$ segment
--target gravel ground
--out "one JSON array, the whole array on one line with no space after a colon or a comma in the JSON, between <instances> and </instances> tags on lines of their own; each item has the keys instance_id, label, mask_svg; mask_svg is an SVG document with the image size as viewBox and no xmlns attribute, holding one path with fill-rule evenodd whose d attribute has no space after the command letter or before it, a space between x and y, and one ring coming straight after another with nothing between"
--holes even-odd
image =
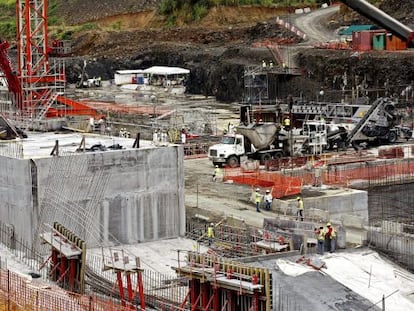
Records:
<instances>
[{"instance_id":1,"label":"gravel ground","mask_svg":"<svg viewBox=\"0 0 414 311\"><path fill-rule=\"evenodd\" d=\"M274 213L270 211L263 211L257 214L254 203L248 202L253 189L250 186L219 182L212 182L212 174L215 168L207 158L201 158L199 159L193 159L185 160L184 164L185 174L185 203L188 217L192 217L197 214L211 217L212 220L217 221L225 216L233 217L237 219L242 220L247 224L258 227L262 227L264 217L275 217Z\"/></svg>"}]
</instances>

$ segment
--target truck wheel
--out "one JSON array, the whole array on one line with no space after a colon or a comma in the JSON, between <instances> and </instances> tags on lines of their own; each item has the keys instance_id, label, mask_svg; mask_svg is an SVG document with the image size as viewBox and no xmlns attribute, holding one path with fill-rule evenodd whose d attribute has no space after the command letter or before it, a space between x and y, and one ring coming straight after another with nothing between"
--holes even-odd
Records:
<instances>
[{"instance_id":1,"label":"truck wheel","mask_svg":"<svg viewBox=\"0 0 414 311\"><path fill-rule=\"evenodd\" d=\"M351 144L355 151L359 151L363 149L363 146L362 146L360 141L352 141L352 143Z\"/></svg>"},{"instance_id":2,"label":"truck wheel","mask_svg":"<svg viewBox=\"0 0 414 311\"><path fill-rule=\"evenodd\" d=\"M274 154L274 158L277 159L279 159L283 157L284 156L282 152L278 152Z\"/></svg>"},{"instance_id":3,"label":"truck wheel","mask_svg":"<svg viewBox=\"0 0 414 311\"><path fill-rule=\"evenodd\" d=\"M392 131L390 131L388 135L388 142L393 143L395 143L397 140L397 136L396 132Z\"/></svg>"},{"instance_id":4,"label":"truck wheel","mask_svg":"<svg viewBox=\"0 0 414 311\"><path fill-rule=\"evenodd\" d=\"M262 163L260 164L265 164L267 160L268 161L272 159L272 158L270 154L266 153L264 154L262 154L260 158L260 159Z\"/></svg>"},{"instance_id":5,"label":"truck wheel","mask_svg":"<svg viewBox=\"0 0 414 311\"><path fill-rule=\"evenodd\" d=\"M346 143L342 140L341 140L337 142L337 149L341 151L343 151L347 149L346 147Z\"/></svg>"},{"instance_id":6,"label":"truck wheel","mask_svg":"<svg viewBox=\"0 0 414 311\"><path fill-rule=\"evenodd\" d=\"M239 165L239 161L238 157L234 156L230 156L227 161L228 166L233 167L231 168L238 167Z\"/></svg>"}]
</instances>

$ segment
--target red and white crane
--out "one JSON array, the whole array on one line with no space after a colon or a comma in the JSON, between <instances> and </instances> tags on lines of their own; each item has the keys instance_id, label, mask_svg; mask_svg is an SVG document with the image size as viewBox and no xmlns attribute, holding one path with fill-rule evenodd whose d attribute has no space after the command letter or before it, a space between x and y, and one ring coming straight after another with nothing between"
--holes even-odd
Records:
<instances>
[{"instance_id":1,"label":"red and white crane","mask_svg":"<svg viewBox=\"0 0 414 311\"><path fill-rule=\"evenodd\" d=\"M5 41L0 41L0 69L8 85L8 89L12 96L11 99L18 115L27 120L39 121L48 118L82 115L93 117L99 117L97 111L82 103L63 97L66 81L63 60L49 57L53 49L49 46L48 29L48 0L16 0L17 30L17 53L16 72L12 68L12 63L9 58L8 53L9 44Z\"/></svg>"}]
</instances>

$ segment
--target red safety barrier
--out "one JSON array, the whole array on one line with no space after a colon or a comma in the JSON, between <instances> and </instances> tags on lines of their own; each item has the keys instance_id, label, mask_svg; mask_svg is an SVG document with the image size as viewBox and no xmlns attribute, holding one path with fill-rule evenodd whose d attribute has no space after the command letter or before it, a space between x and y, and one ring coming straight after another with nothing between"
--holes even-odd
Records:
<instances>
[{"instance_id":1,"label":"red safety barrier","mask_svg":"<svg viewBox=\"0 0 414 311\"><path fill-rule=\"evenodd\" d=\"M253 187L267 188L271 191L273 198L280 198L288 196L300 194L303 182L301 177L294 177L286 176L280 173L263 171L245 171L240 168L225 168L224 181L232 180L235 183L249 185Z\"/></svg>"}]
</instances>

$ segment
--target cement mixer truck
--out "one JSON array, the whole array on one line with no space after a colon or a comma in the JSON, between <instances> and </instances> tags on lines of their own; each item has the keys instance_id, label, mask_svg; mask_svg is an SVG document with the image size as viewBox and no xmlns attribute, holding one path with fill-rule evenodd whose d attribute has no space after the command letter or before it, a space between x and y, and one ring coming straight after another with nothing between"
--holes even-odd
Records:
<instances>
[{"instance_id":1,"label":"cement mixer truck","mask_svg":"<svg viewBox=\"0 0 414 311\"><path fill-rule=\"evenodd\" d=\"M329 130L329 126L324 121L318 120L312 120L304 123L302 128L285 131L278 123L256 123L245 125L236 126L236 134L228 134L223 136L221 143L211 146L208 151L208 156L214 165L236 167L240 165L241 157L245 156L254 160L259 160L263 165L267 160L289 156L300 156L306 154L318 154L331 147L342 145L346 138L346 129L341 129Z\"/></svg>"}]
</instances>

